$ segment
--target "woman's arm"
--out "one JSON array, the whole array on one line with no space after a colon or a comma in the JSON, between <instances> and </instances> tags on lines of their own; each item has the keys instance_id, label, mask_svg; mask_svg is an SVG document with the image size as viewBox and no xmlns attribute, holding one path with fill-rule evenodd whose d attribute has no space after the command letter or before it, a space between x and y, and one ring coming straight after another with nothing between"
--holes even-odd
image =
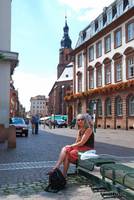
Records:
<instances>
[{"instance_id":1,"label":"woman's arm","mask_svg":"<svg viewBox=\"0 0 134 200\"><path fill-rule=\"evenodd\" d=\"M77 140L77 138L75 143L71 145L72 147L77 146L83 146L87 141L90 137L92 133L92 129L91 128L87 128L80 141Z\"/></svg>"}]
</instances>

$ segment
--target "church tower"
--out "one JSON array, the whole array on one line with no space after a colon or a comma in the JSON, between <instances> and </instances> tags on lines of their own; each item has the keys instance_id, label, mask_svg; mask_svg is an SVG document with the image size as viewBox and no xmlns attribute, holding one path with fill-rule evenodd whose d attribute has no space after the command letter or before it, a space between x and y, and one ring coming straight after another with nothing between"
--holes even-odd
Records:
<instances>
[{"instance_id":1,"label":"church tower","mask_svg":"<svg viewBox=\"0 0 134 200\"><path fill-rule=\"evenodd\" d=\"M67 18L65 15L65 25L63 29L63 33L64 33L63 37L61 41L61 48L59 50L59 63L57 67L57 80L60 77L65 68L67 64L69 64L71 60L70 53L72 50L71 46L72 42L69 36L69 28L67 24Z\"/></svg>"}]
</instances>

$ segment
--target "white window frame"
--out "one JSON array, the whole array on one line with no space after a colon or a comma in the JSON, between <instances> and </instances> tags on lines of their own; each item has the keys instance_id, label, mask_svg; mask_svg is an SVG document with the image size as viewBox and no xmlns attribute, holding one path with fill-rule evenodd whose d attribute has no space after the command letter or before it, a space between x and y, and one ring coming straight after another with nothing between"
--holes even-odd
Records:
<instances>
[{"instance_id":1,"label":"white window frame","mask_svg":"<svg viewBox=\"0 0 134 200\"><path fill-rule=\"evenodd\" d=\"M122 65L120 61L119 63L117 63L115 64L116 76L116 81L118 81L122 80Z\"/></svg>"},{"instance_id":2,"label":"white window frame","mask_svg":"<svg viewBox=\"0 0 134 200\"><path fill-rule=\"evenodd\" d=\"M106 66L105 69L105 76L106 84L112 83L111 82L111 64L110 66Z\"/></svg>"},{"instance_id":3,"label":"white window frame","mask_svg":"<svg viewBox=\"0 0 134 200\"><path fill-rule=\"evenodd\" d=\"M116 102L116 115L118 116L122 116L123 114L123 106L122 99L119 97L117 97Z\"/></svg>"},{"instance_id":4,"label":"white window frame","mask_svg":"<svg viewBox=\"0 0 134 200\"><path fill-rule=\"evenodd\" d=\"M111 35L108 35L105 39L105 53L109 52L110 50L111 52Z\"/></svg>"},{"instance_id":5,"label":"white window frame","mask_svg":"<svg viewBox=\"0 0 134 200\"><path fill-rule=\"evenodd\" d=\"M133 78L134 76L134 57L130 57L130 59L129 57L127 61L128 65L128 78Z\"/></svg>"},{"instance_id":6,"label":"white window frame","mask_svg":"<svg viewBox=\"0 0 134 200\"><path fill-rule=\"evenodd\" d=\"M106 116L111 116L111 99L109 98L107 99L106 100L106 106L105 104L106 108Z\"/></svg>"},{"instance_id":7,"label":"white window frame","mask_svg":"<svg viewBox=\"0 0 134 200\"><path fill-rule=\"evenodd\" d=\"M82 74L81 74L79 75L78 76L78 80L77 78L78 82L78 92L82 92Z\"/></svg>"},{"instance_id":8,"label":"white window frame","mask_svg":"<svg viewBox=\"0 0 134 200\"><path fill-rule=\"evenodd\" d=\"M121 47L122 41L122 30L121 29L117 29L119 30L115 31L115 48L119 47L120 45Z\"/></svg>"},{"instance_id":9,"label":"white window frame","mask_svg":"<svg viewBox=\"0 0 134 200\"><path fill-rule=\"evenodd\" d=\"M79 53L77 58L78 60L77 65L78 63L78 68L82 67L82 53Z\"/></svg>"},{"instance_id":10,"label":"white window frame","mask_svg":"<svg viewBox=\"0 0 134 200\"><path fill-rule=\"evenodd\" d=\"M130 23L127 25L127 41L132 41L130 40L134 39L134 22Z\"/></svg>"},{"instance_id":11,"label":"white window frame","mask_svg":"<svg viewBox=\"0 0 134 200\"><path fill-rule=\"evenodd\" d=\"M94 70L90 70L89 73L89 87L90 89L94 88Z\"/></svg>"},{"instance_id":12,"label":"white window frame","mask_svg":"<svg viewBox=\"0 0 134 200\"><path fill-rule=\"evenodd\" d=\"M89 62L93 60L94 60L94 46L90 46L92 47L89 47L88 52L89 50Z\"/></svg>"},{"instance_id":13,"label":"white window frame","mask_svg":"<svg viewBox=\"0 0 134 200\"><path fill-rule=\"evenodd\" d=\"M102 86L102 69L101 66L98 70L97 68L97 85L98 87Z\"/></svg>"},{"instance_id":14,"label":"white window frame","mask_svg":"<svg viewBox=\"0 0 134 200\"><path fill-rule=\"evenodd\" d=\"M102 41L99 41L96 45L96 56L97 58L102 56Z\"/></svg>"},{"instance_id":15,"label":"white window frame","mask_svg":"<svg viewBox=\"0 0 134 200\"><path fill-rule=\"evenodd\" d=\"M129 99L128 103L129 109L129 116L134 116L134 96L131 96Z\"/></svg>"}]
</instances>

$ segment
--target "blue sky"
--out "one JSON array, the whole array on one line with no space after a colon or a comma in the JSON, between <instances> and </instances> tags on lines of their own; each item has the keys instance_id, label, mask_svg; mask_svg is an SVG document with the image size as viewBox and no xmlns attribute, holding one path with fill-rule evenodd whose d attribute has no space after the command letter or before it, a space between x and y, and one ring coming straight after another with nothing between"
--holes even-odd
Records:
<instances>
[{"instance_id":1,"label":"blue sky","mask_svg":"<svg viewBox=\"0 0 134 200\"><path fill-rule=\"evenodd\" d=\"M95 0L95 4L93 0L27 0L12 0L12 12L11 51L18 52L19 54L19 64L16 68L14 72L13 78L15 87L19 92L19 97L21 104L25 107L27 111L30 110L30 97L38 95L44 95L47 97L53 85L57 78L57 66L59 62L59 56L60 42L62 38L63 34L63 28L65 24L65 14L67 15L67 19L69 28L69 34L72 41L72 48L75 48L79 33L84 28L101 13L103 8L111 4L113 0Z\"/></svg>"}]
</instances>

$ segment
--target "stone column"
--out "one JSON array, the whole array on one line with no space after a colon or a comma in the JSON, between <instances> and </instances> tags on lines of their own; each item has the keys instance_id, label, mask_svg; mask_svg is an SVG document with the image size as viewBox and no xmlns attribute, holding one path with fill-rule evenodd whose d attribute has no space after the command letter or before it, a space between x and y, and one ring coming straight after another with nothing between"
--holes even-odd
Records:
<instances>
[{"instance_id":1,"label":"stone column","mask_svg":"<svg viewBox=\"0 0 134 200\"><path fill-rule=\"evenodd\" d=\"M0 143L4 143L7 137L6 136L4 124L0 124Z\"/></svg>"},{"instance_id":2,"label":"stone column","mask_svg":"<svg viewBox=\"0 0 134 200\"><path fill-rule=\"evenodd\" d=\"M8 148L16 148L16 128L13 126L8 126L10 127L6 129L8 137Z\"/></svg>"}]
</instances>

